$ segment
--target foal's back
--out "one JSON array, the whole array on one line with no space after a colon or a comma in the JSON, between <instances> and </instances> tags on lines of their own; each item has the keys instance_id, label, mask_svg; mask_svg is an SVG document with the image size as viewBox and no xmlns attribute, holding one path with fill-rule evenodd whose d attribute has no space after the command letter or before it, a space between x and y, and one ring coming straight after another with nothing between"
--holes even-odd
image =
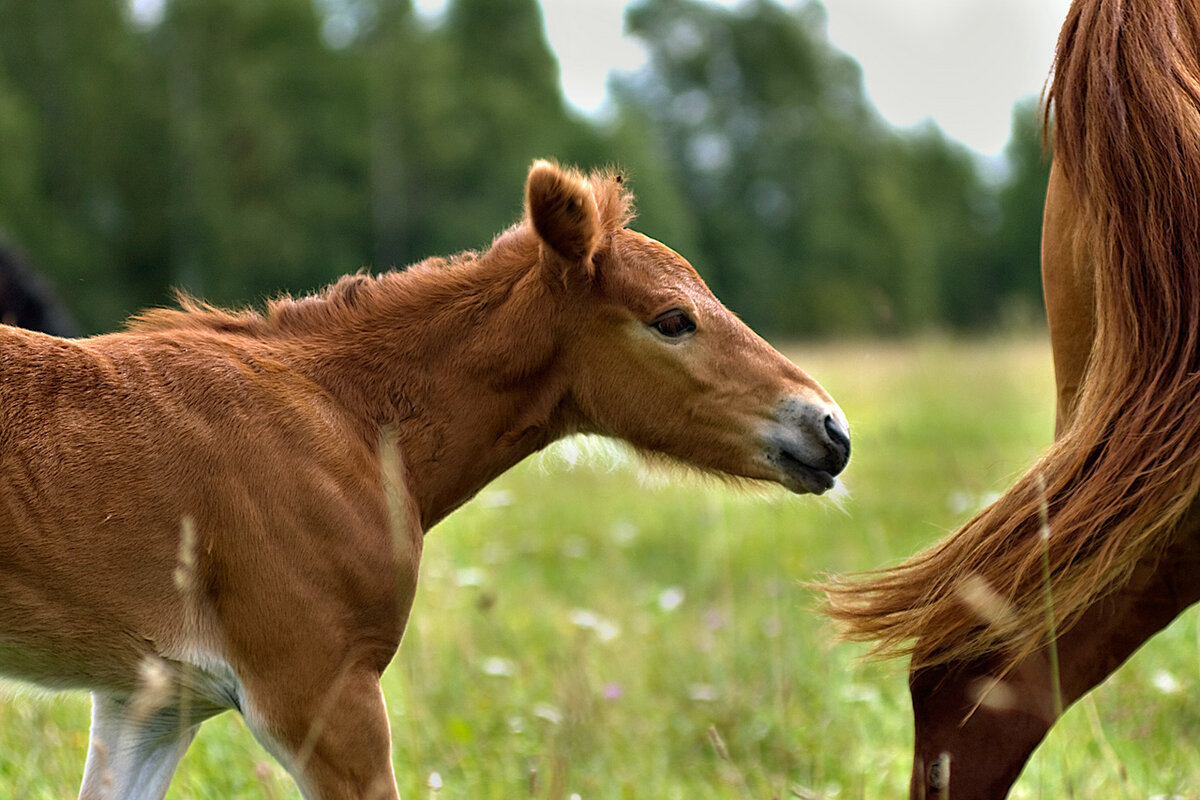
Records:
<instances>
[{"instance_id":1,"label":"foal's back","mask_svg":"<svg viewBox=\"0 0 1200 800\"><path fill-rule=\"evenodd\" d=\"M251 338L183 330L119 334L74 342L0 325L0 637L0 672L44 685L133 691L138 663L153 653L198 664L224 649L214 638L217 629L225 636L254 621L222 619L223 613L271 587L272 605L304 600L287 596L290 582L271 579L295 570L335 572L344 565L330 564L328 536L370 547L362 531L385 524L372 445L321 388L281 364L268 346Z\"/></svg>"}]
</instances>

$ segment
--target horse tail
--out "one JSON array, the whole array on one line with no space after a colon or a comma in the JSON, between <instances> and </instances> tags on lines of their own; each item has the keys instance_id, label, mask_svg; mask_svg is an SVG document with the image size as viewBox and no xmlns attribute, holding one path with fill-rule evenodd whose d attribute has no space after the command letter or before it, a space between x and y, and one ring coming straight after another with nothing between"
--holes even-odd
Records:
<instances>
[{"instance_id":1,"label":"horse tail","mask_svg":"<svg viewBox=\"0 0 1200 800\"><path fill-rule=\"evenodd\" d=\"M830 614L842 624L849 638L876 642L874 655L912 655L914 669L1004 653L1015 661L1048 643L1047 601L1051 602L1058 634L1070 627L1091 604L1125 584L1136 565L1159 557L1162 548L1182 533L1178 522L1200 492L1200 341L1200 2L1196 0L1074 0L1060 36L1046 110L1057 162L1065 173L1082 219L1074 233L1086 244L1094 273L1096 333L1074 420L1037 464L998 500L938 544L895 567L826 585Z\"/></svg>"}]
</instances>

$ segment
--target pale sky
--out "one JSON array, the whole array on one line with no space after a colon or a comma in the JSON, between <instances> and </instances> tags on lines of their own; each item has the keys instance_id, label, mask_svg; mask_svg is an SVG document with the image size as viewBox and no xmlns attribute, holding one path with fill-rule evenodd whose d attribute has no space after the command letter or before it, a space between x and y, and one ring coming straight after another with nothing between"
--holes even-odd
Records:
<instances>
[{"instance_id":1,"label":"pale sky","mask_svg":"<svg viewBox=\"0 0 1200 800\"><path fill-rule=\"evenodd\" d=\"M931 117L949 135L985 155L996 155L1007 141L1013 104L1022 97L1040 94L1051 64L1057 34L1070 0L825 0L832 43L862 64L867 92L887 121L906 127ZM560 60L567 99L584 111L594 111L603 105L608 72L634 70L645 61L639 46L622 35L624 0L542 0L549 39ZM433 8L444 5L445 0L418 0L418 6ZM735 6L737 0L714 0Z\"/></svg>"}]
</instances>

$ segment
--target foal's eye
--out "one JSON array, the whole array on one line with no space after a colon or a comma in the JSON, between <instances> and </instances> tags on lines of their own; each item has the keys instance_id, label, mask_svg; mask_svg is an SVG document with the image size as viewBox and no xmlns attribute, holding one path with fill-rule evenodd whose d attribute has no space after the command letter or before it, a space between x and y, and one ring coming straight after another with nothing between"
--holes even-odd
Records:
<instances>
[{"instance_id":1,"label":"foal's eye","mask_svg":"<svg viewBox=\"0 0 1200 800\"><path fill-rule=\"evenodd\" d=\"M696 324L686 313L678 309L673 309L662 314L651 323L652 327L662 335L672 338L680 337L696 330Z\"/></svg>"}]
</instances>

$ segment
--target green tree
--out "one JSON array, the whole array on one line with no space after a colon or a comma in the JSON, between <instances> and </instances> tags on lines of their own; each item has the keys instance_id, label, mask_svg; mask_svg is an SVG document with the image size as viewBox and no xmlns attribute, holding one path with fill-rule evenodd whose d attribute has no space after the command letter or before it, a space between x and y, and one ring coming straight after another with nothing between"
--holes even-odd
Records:
<instances>
[{"instance_id":1,"label":"green tree","mask_svg":"<svg viewBox=\"0 0 1200 800\"><path fill-rule=\"evenodd\" d=\"M790 10L767 0L753 0L730 10L694 0L648 0L628 12L628 27L651 51L648 68L621 83L619 98L627 113L641 115L658 140L666 142L674 178L681 184L700 239L700 267L731 305L758 326L780 333L816 333L909 330L942 321L944 273L957 267L963 237L980 229L980 189L969 156L933 130L899 135L882 122L864 95L859 67L827 42L823 7L812 2Z\"/></svg>"},{"instance_id":2,"label":"green tree","mask_svg":"<svg viewBox=\"0 0 1200 800\"><path fill-rule=\"evenodd\" d=\"M639 199L639 228L685 253L729 304L764 331L794 335L901 332L945 324L961 327L993 326L1038 303L1036 251L1045 174L1031 109L1018 110L1005 181L984 181L975 159L932 127L898 133L882 122L865 97L858 66L828 43L822 7L750 0L732 9L699 0L645 0L628 11L628 28L647 45L649 66L618 81L613 121L586 120L567 107L537 0L452 0L437 23L415 16L410 0L165 0L161 21L133 19L126 0L0 0L0 226L53 280L86 329L109 329L140 306L165 302L173 284L223 303L244 303L283 289L302 292L365 264L381 269L486 243L521 214L520 187L531 159L548 156L587 167L614 164L627 170Z\"/></svg>"},{"instance_id":3,"label":"green tree","mask_svg":"<svg viewBox=\"0 0 1200 800\"><path fill-rule=\"evenodd\" d=\"M223 302L236 302L282 289L305 290L361 265L371 236L366 186L366 102L361 68L348 53L329 48L322 39L322 19L312 4L293 0L172 0L153 35L162 70L169 78L167 197L171 282Z\"/></svg>"},{"instance_id":4,"label":"green tree","mask_svg":"<svg viewBox=\"0 0 1200 800\"><path fill-rule=\"evenodd\" d=\"M138 35L130 26L122 0L65 0L53 4L31 0L0 1L0 103L3 107L0 135L0 223L56 283L63 298L88 327L122 314L135 283L129 258L154 231L139 214L158 185L143 167L161 148L145 124L149 106L157 95L154 75L146 69Z\"/></svg>"},{"instance_id":5,"label":"green tree","mask_svg":"<svg viewBox=\"0 0 1200 800\"><path fill-rule=\"evenodd\" d=\"M981 241L977 269L949 276L949 294L953 297L947 308L949 321L958 327L1019 325L1043 319L1040 272L1040 249L1042 214L1051 161L1043 145L1040 106L1035 98L1029 98L1014 106L1010 138L1005 150L1005 175L993 188L995 211L994 226Z\"/></svg>"},{"instance_id":6,"label":"green tree","mask_svg":"<svg viewBox=\"0 0 1200 800\"><path fill-rule=\"evenodd\" d=\"M444 20L430 31L415 23L408 13L394 13L392 25L378 29L368 45L375 217L379 224L375 257L379 264L403 264L427 255L484 246L495 233L517 220L521 214L520 189L530 162L537 157L557 157L567 162L596 163L604 149L603 136L568 111L559 83L558 66L546 37L540 7L535 0L457 0L449 5Z\"/></svg>"}]
</instances>

